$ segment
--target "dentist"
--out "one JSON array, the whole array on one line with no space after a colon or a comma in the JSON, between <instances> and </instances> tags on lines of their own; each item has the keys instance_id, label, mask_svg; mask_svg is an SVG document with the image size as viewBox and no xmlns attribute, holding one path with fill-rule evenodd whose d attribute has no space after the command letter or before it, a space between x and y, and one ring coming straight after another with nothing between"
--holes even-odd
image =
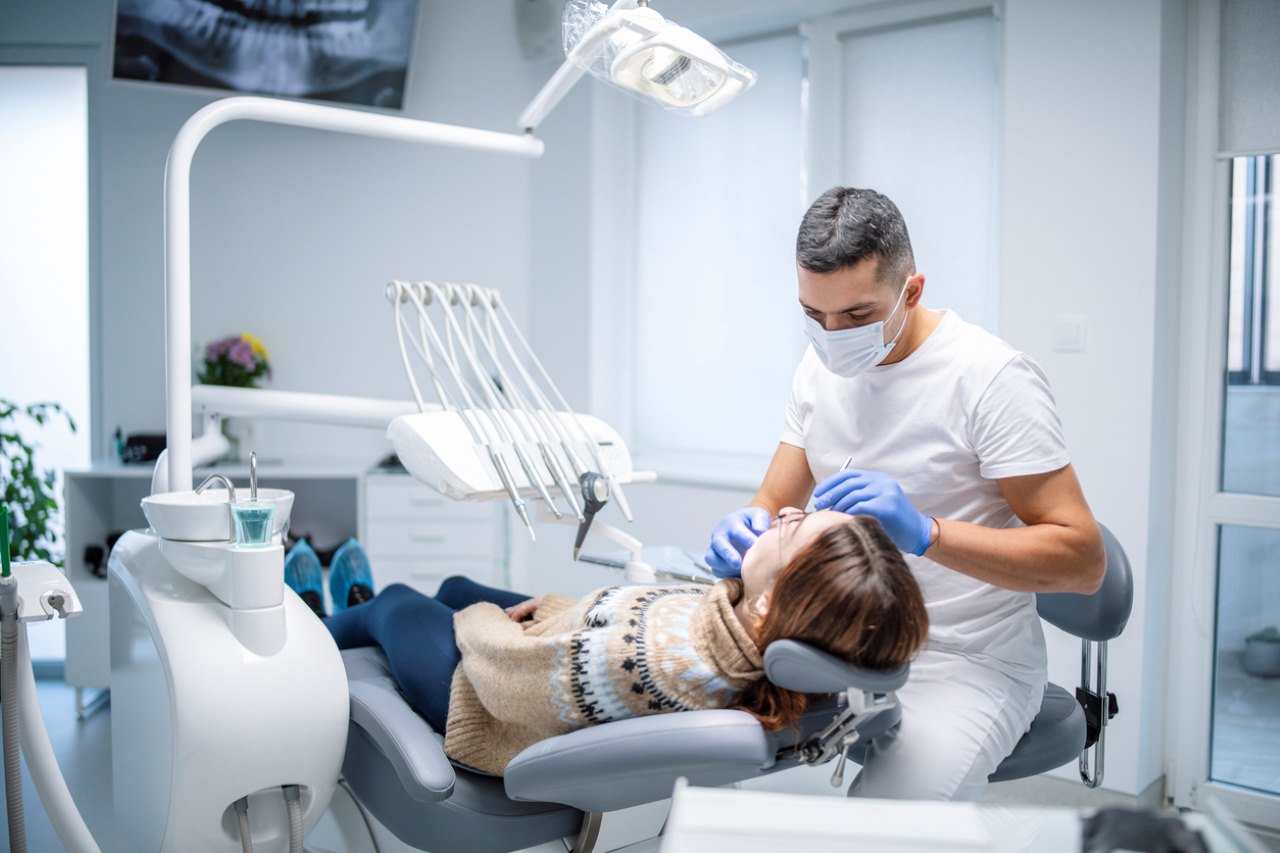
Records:
<instances>
[{"instance_id":1,"label":"dentist","mask_svg":"<svg viewBox=\"0 0 1280 853\"><path fill-rule=\"evenodd\" d=\"M1047 679L1045 647L1034 592L1093 592L1100 586L1105 565L1101 537L1069 460L1059 418L1045 375L1032 359L950 311L928 310L921 301L926 278L917 271L905 222L893 201L871 190L836 187L823 194L804 215L797 238L798 296L810 345L797 368L780 443L753 502L723 518L713 533L706 559L718 576L738 575L743 554L785 506L806 506L876 517L905 556L922 588L930 617L929 643L913 663L910 680L898 694L904 718L895 738L875 742L851 791L858 796L921 799L972 799L1026 731L1039 709Z\"/></svg>"}]
</instances>

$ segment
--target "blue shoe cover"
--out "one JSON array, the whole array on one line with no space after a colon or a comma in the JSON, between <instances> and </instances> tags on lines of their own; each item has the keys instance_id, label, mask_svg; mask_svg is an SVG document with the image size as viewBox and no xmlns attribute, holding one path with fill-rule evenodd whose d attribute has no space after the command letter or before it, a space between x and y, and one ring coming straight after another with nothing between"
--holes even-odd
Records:
<instances>
[{"instance_id":1,"label":"blue shoe cover","mask_svg":"<svg viewBox=\"0 0 1280 853\"><path fill-rule=\"evenodd\" d=\"M317 555L307 541L301 540L292 547L284 562L284 582L301 597L307 599L306 593L314 594L316 600L323 604L323 580L321 564Z\"/></svg>"},{"instance_id":2,"label":"blue shoe cover","mask_svg":"<svg viewBox=\"0 0 1280 853\"><path fill-rule=\"evenodd\" d=\"M355 538L349 538L335 553L330 566L329 586L332 605L335 613L343 610L353 604L359 603L372 597L374 588L371 570L367 554ZM351 600L355 588L355 601Z\"/></svg>"}]
</instances>

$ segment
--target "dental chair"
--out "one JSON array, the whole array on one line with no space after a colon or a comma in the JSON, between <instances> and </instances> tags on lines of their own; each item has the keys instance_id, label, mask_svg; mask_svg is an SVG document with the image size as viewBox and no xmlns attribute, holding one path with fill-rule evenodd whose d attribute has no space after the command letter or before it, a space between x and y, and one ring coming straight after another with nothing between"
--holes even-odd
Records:
<instances>
[{"instance_id":1,"label":"dental chair","mask_svg":"<svg viewBox=\"0 0 1280 853\"><path fill-rule=\"evenodd\" d=\"M1104 545L1106 564L1102 586L1092 595L1064 593L1038 594L1036 607L1042 619L1082 640L1081 683L1073 696L1060 686L1048 683L1041 707L1028 732L989 778L991 782L1007 781L1036 775L1057 768L1078 757L1082 782L1090 788L1100 785L1104 773L1106 725L1119 711L1115 696L1106 690L1107 642L1121 634L1131 613L1134 592L1131 567L1122 546L1111 531L1099 523ZM1091 769L1090 750L1094 752Z\"/></svg>"},{"instance_id":2,"label":"dental chair","mask_svg":"<svg viewBox=\"0 0 1280 853\"><path fill-rule=\"evenodd\" d=\"M845 759L861 763L869 743L896 728L902 717L894 692L907 682L908 668L885 674L860 670L804 644L789 640L772 643L765 654L766 677L783 688L815 695L798 731L767 732L749 713L733 710L706 710L629 719L587 728L536 743L515 757L502 778L450 762L443 752L443 739L403 699L380 650L371 647L342 652L350 685L351 723L343 773L356 800L406 844L435 853L505 851L576 836L575 853L592 851L603 813L666 799L680 776L697 786L723 785L805 764L815 765L839 758L832 785L842 785ZM1105 724L1116 712L1115 696L1106 691L1106 642L1120 635L1131 611L1134 584L1127 557L1112 532L1100 525L1107 556L1103 586L1092 595L1044 594L1036 598L1041 618L1082 639L1082 684L1074 697L1058 685L1048 684L1040 711L1027 733L989 780L1004 781L1043 773L1079 757L1083 782L1092 787L1102 782ZM1097 650L1097 687L1091 685L1090 666ZM1088 749L1096 747L1096 769L1088 770Z\"/></svg>"},{"instance_id":3,"label":"dental chair","mask_svg":"<svg viewBox=\"0 0 1280 853\"><path fill-rule=\"evenodd\" d=\"M875 738L898 725L901 713L893 693L906 682L908 668L882 673L861 670L794 640L772 643L765 655L766 678L787 689L816 694L798 729L769 732L751 715L737 710L704 710L633 718L581 729L534 744L515 757L501 778L449 761L443 750L443 738L403 700L380 649L362 648L342 652L350 684L351 722L343 774L356 800L404 843L434 853L480 853L516 850L557 839L576 837L575 853L592 851L604 813L669 798L678 777L700 786L719 786L803 764L820 764L844 753L852 743Z\"/></svg>"},{"instance_id":4,"label":"dental chair","mask_svg":"<svg viewBox=\"0 0 1280 853\"><path fill-rule=\"evenodd\" d=\"M1040 618L1082 640L1081 683L1073 695L1054 683L1047 684L1041 707L1026 734L988 778L989 782L1009 781L1041 774L1079 759L1080 778L1087 787L1098 787L1104 772L1106 724L1118 711L1116 696L1106 690L1107 642L1121 635L1132 610L1133 582L1131 567L1122 546L1111 531L1099 523L1104 545L1106 566L1102 585L1094 594L1050 593L1037 595L1037 608ZM861 740L850 752L850 759L862 765L869 743ZM1091 678L1096 653L1096 670Z\"/></svg>"}]
</instances>

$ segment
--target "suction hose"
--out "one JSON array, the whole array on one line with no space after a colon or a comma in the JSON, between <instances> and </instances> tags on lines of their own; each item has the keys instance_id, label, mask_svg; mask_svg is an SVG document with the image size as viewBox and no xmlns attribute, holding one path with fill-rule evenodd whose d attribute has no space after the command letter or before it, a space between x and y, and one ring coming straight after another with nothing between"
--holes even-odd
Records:
<instances>
[{"instance_id":1,"label":"suction hose","mask_svg":"<svg viewBox=\"0 0 1280 853\"><path fill-rule=\"evenodd\" d=\"M254 850L248 815L248 798L244 797L234 802L234 808L237 814L238 827L243 853L253 853Z\"/></svg>"},{"instance_id":2,"label":"suction hose","mask_svg":"<svg viewBox=\"0 0 1280 853\"><path fill-rule=\"evenodd\" d=\"M0 582L0 701L3 707L3 756L9 843L11 853L26 853L25 823L22 799L22 783L20 753L20 729L18 677L18 658L17 583L7 574ZM6 541L5 558L9 556Z\"/></svg>"},{"instance_id":3,"label":"suction hose","mask_svg":"<svg viewBox=\"0 0 1280 853\"><path fill-rule=\"evenodd\" d=\"M300 796L300 789L298 785L284 786L284 795L286 803L289 827L289 853L304 853L303 818Z\"/></svg>"},{"instance_id":4,"label":"suction hose","mask_svg":"<svg viewBox=\"0 0 1280 853\"><path fill-rule=\"evenodd\" d=\"M51 745L40 708L25 629L20 627L18 634L17 660L23 753L34 785L52 825L67 853L102 853L86 825L71 796L61 772Z\"/></svg>"}]
</instances>

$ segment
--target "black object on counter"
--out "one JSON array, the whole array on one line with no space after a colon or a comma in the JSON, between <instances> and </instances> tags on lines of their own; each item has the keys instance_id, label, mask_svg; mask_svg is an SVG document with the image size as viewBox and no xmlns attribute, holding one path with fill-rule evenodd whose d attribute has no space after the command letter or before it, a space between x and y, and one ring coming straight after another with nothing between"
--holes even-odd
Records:
<instances>
[{"instance_id":1,"label":"black object on counter","mask_svg":"<svg viewBox=\"0 0 1280 853\"><path fill-rule=\"evenodd\" d=\"M1151 811L1118 807L1101 808L1083 821L1083 853L1109 853L1116 850L1138 851L1138 853L1208 853L1208 849L1199 833L1186 826L1178 816Z\"/></svg>"}]
</instances>

